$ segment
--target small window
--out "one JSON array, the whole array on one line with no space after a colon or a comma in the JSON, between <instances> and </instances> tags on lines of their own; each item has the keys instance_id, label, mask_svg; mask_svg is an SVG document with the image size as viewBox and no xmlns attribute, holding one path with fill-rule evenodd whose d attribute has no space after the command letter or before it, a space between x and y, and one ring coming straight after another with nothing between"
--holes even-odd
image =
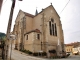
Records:
<instances>
[{"instance_id":1,"label":"small window","mask_svg":"<svg viewBox=\"0 0 80 60\"><path fill-rule=\"evenodd\" d=\"M40 34L37 34L37 39L41 40L40 39Z\"/></svg>"},{"instance_id":2,"label":"small window","mask_svg":"<svg viewBox=\"0 0 80 60\"><path fill-rule=\"evenodd\" d=\"M26 37L26 40L28 40L28 34Z\"/></svg>"}]
</instances>

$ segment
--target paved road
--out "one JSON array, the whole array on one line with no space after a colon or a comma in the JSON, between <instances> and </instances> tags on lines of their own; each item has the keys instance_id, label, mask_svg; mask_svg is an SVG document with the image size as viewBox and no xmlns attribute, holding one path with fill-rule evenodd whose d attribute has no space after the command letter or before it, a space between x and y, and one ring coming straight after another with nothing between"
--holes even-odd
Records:
<instances>
[{"instance_id":1,"label":"paved road","mask_svg":"<svg viewBox=\"0 0 80 60\"><path fill-rule=\"evenodd\" d=\"M67 58L59 59L48 59L38 58L31 56L28 55L20 52L16 50L13 50L12 53L12 58L15 60L80 60L80 56L72 56Z\"/></svg>"},{"instance_id":2,"label":"paved road","mask_svg":"<svg viewBox=\"0 0 80 60\"><path fill-rule=\"evenodd\" d=\"M17 60L44 60L42 58L38 58L31 56L28 55L24 53L17 50L14 50L14 45L13 47L11 57L12 59ZM9 51L9 58L10 56L10 49Z\"/></svg>"},{"instance_id":3,"label":"paved road","mask_svg":"<svg viewBox=\"0 0 80 60\"><path fill-rule=\"evenodd\" d=\"M11 59L18 60L42 60L44 59L38 58L31 56L28 55L18 51L17 50L13 50L12 53L11 57L13 58Z\"/></svg>"},{"instance_id":4,"label":"paved road","mask_svg":"<svg viewBox=\"0 0 80 60\"><path fill-rule=\"evenodd\" d=\"M53 60L80 60L80 55L76 56L72 56L67 58L59 59L50 59ZM50 60L49 58L48 60Z\"/></svg>"},{"instance_id":5,"label":"paved road","mask_svg":"<svg viewBox=\"0 0 80 60\"><path fill-rule=\"evenodd\" d=\"M26 54L19 51L13 49L12 52L11 57L13 58L11 59L18 60L80 60L80 56L72 56L67 58L59 59L46 59L40 58L36 57L38 58L31 56L30 56Z\"/></svg>"}]
</instances>

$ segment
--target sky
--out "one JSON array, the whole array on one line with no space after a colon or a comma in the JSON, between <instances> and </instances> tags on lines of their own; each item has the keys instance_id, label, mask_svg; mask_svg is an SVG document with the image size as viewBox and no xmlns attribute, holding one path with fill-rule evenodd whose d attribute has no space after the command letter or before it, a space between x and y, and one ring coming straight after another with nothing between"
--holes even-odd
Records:
<instances>
[{"instance_id":1,"label":"sky","mask_svg":"<svg viewBox=\"0 0 80 60\"><path fill-rule=\"evenodd\" d=\"M62 25L62 27L64 35L64 41L65 43L78 42L79 41L80 43L80 26L79 28L80 24L80 0L26 0L20 1L16 0L16 5L15 6L13 18L11 32L13 29L13 28L15 21L17 15L20 9L24 11L25 12L27 12L34 15L37 7L38 12L39 12L43 9L41 8L46 8L48 6L52 3L53 6L57 12L59 14ZM3 4L0 16L0 32L2 32L6 33L7 29L8 22L9 18L10 12L12 1L13 0L4 0L3 3Z\"/></svg>"}]
</instances>

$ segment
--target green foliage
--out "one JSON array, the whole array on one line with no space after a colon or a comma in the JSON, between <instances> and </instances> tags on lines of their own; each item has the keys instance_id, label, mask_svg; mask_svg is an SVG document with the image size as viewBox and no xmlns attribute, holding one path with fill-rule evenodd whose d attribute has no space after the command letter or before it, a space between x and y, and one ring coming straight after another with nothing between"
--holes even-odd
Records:
<instances>
[{"instance_id":1,"label":"green foliage","mask_svg":"<svg viewBox=\"0 0 80 60\"><path fill-rule=\"evenodd\" d=\"M6 34L5 33L1 33L0 31L0 40L4 40L2 41L6 40Z\"/></svg>"},{"instance_id":2,"label":"green foliage","mask_svg":"<svg viewBox=\"0 0 80 60\"><path fill-rule=\"evenodd\" d=\"M55 54L56 52L56 50L49 50L49 53L51 53Z\"/></svg>"},{"instance_id":3,"label":"green foliage","mask_svg":"<svg viewBox=\"0 0 80 60\"><path fill-rule=\"evenodd\" d=\"M23 52L28 54L32 54L32 52L28 50L20 50Z\"/></svg>"},{"instance_id":4,"label":"green foliage","mask_svg":"<svg viewBox=\"0 0 80 60\"><path fill-rule=\"evenodd\" d=\"M46 56L48 54L46 52L42 52L42 53L35 52L34 54L33 52L33 56Z\"/></svg>"}]
</instances>

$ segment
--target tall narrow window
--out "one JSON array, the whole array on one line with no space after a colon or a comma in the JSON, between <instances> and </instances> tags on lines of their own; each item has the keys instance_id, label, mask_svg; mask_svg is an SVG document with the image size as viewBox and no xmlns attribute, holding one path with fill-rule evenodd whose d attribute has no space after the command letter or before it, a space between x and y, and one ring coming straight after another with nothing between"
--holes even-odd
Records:
<instances>
[{"instance_id":1,"label":"tall narrow window","mask_svg":"<svg viewBox=\"0 0 80 60\"><path fill-rule=\"evenodd\" d=\"M53 35L54 37L54 24L52 24L52 29Z\"/></svg>"},{"instance_id":2,"label":"tall narrow window","mask_svg":"<svg viewBox=\"0 0 80 60\"><path fill-rule=\"evenodd\" d=\"M26 37L26 40L28 40L28 34Z\"/></svg>"},{"instance_id":3,"label":"tall narrow window","mask_svg":"<svg viewBox=\"0 0 80 60\"><path fill-rule=\"evenodd\" d=\"M40 34L37 34L37 39L40 40Z\"/></svg>"},{"instance_id":4,"label":"tall narrow window","mask_svg":"<svg viewBox=\"0 0 80 60\"><path fill-rule=\"evenodd\" d=\"M57 36L57 32L56 23L55 24L55 36Z\"/></svg>"},{"instance_id":5,"label":"tall narrow window","mask_svg":"<svg viewBox=\"0 0 80 60\"><path fill-rule=\"evenodd\" d=\"M51 21L49 21L49 25L50 35L57 36L57 30L56 23L54 23L54 19L51 18Z\"/></svg>"},{"instance_id":6,"label":"tall narrow window","mask_svg":"<svg viewBox=\"0 0 80 60\"><path fill-rule=\"evenodd\" d=\"M50 35L52 35L51 24L50 20L49 22L49 26L50 30Z\"/></svg>"}]
</instances>

